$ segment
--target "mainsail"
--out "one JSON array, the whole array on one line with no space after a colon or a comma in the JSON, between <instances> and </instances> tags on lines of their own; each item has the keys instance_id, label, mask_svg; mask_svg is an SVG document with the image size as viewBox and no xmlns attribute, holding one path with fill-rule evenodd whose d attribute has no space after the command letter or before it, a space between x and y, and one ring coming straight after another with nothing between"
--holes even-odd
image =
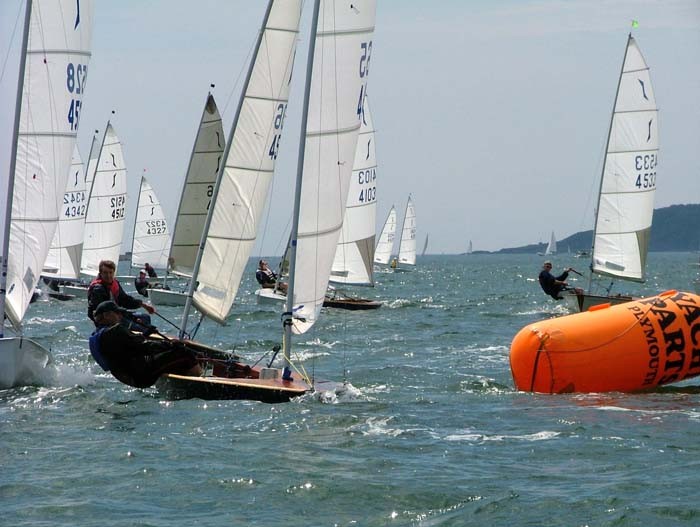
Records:
<instances>
[{"instance_id":1,"label":"mainsail","mask_svg":"<svg viewBox=\"0 0 700 527\"><path fill-rule=\"evenodd\" d=\"M194 305L206 316L221 323L225 321L231 308L256 238L257 228L264 208L278 153L286 111L301 10L300 0L276 2L269 5L262 31L226 147L224 166L219 173L204 234L204 246L195 265L192 281L197 284L193 294ZM187 318L189 301L183 319Z\"/></svg>"},{"instance_id":2,"label":"mainsail","mask_svg":"<svg viewBox=\"0 0 700 527\"><path fill-rule=\"evenodd\" d=\"M416 220L415 211L410 194L407 201L402 230L397 261L401 264L415 265L416 261Z\"/></svg>"},{"instance_id":3,"label":"mainsail","mask_svg":"<svg viewBox=\"0 0 700 527\"><path fill-rule=\"evenodd\" d=\"M375 135L367 96L365 96L360 128L342 230L336 250L330 277L330 281L337 284L356 285L374 285L373 265L375 248L376 200L377 168L375 145Z\"/></svg>"},{"instance_id":4,"label":"mainsail","mask_svg":"<svg viewBox=\"0 0 700 527\"><path fill-rule=\"evenodd\" d=\"M28 23L20 74L21 98L15 123L8 198L8 213L4 216L3 268L0 290L7 293L0 300L0 313L3 306L8 317L15 326L19 326L29 304L43 268L57 225L76 139L86 80L92 30L92 2L88 0L78 3L72 1L38 0L27 6Z\"/></svg>"},{"instance_id":5,"label":"mainsail","mask_svg":"<svg viewBox=\"0 0 700 527\"><path fill-rule=\"evenodd\" d=\"M657 108L648 67L634 38L629 35L611 122L604 165L602 173L593 244L592 269L595 273L637 281L643 281L652 221L659 147L658 136Z\"/></svg>"},{"instance_id":6,"label":"mainsail","mask_svg":"<svg viewBox=\"0 0 700 527\"><path fill-rule=\"evenodd\" d=\"M225 139L221 117L214 98L210 92L207 97L196 136L173 230L173 238L169 256L170 270L177 275L191 277L205 224L224 149Z\"/></svg>"},{"instance_id":7,"label":"mainsail","mask_svg":"<svg viewBox=\"0 0 700 527\"><path fill-rule=\"evenodd\" d=\"M375 253L374 262L380 264L388 264L390 260L393 248L396 228L397 218L395 207L392 206L383 227L376 246Z\"/></svg>"},{"instance_id":8,"label":"mainsail","mask_svg":"<svg viewBox=\"0 0 700 527\"><path fill-rule=\"evenodd\" d=\"M325 0L320 3L312 51L313 59L310 82L305 93L305 137L300 148L292 239L292 249L289 290L292 294L294 317L292 329L295 333L304 333L316 322L323 304L338 240L342 227L360 125L370 66L376 6L374 0L349 3L337 0Z\"/></svg>"},{"instance_id":9,"label":"mainsail","mask_svg":"<svg viewBox=\"0 0 700 527\"><path fill-rule=\"evenodd\" d=\"M166 269L170 244L170 234L166 219L159 201L152 187L144 175L142 176L137 210L134 227L132 248L131 265L135 267L140 267L147 263L158 269Z\"/></svg>"},{"instance_id":10,"label":"mainsail","mask_svg":"<svg viewBox=\"0 0 700 527\"><path fill-rule=\"evenodd\" d=\"M110 122L108 122L104 135L89 199L85 227L85 234L80 273L91 276L96 276L100 261L106 259L118 262L123 235L126 206L127 176L122 148L121 144Z\"/></svg>"}]
</instances>

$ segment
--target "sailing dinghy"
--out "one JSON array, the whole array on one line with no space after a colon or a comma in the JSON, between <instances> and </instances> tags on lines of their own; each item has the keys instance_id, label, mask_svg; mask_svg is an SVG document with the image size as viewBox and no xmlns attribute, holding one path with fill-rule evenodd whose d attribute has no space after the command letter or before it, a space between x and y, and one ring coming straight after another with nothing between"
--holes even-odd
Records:
<instances>
[{"instance_id":1,"label":"sailing dinghy","mask_svg":"<svg viewBox=\"0 0 700 527\"><path fill-rule=\"evenodd\" d=\"M576 311L586 311L591 306L605 303L618 304L633 300L631 296L609 294L614 282L601 294L591 294L593 274L603 277L639 282L645 281L645 267L651 230L658 159L658 112L650 77L649 69L635 40L630 33L628 37L609 129L605 159L601 175L591 257L591 276L589 280L589 292L577 293L570 291L563 293L567 306Z\"/></svg>"},{"instance_id":2,"label":"sailing dinghy","mask_svg":"<svg viewBox=\"0 0 700 527\"><path fill-rule=\"evenodd\" d=\"M199 378L168 374L157 383L160 390L175 397L253 399L268 402L283 402L319 387L319 383L298 370L292 375L291 349L292 333L302 334L315 323L323 303L334 254L342 224L360 123L358 101L362 101L366 87L376 6L374 0L365 0L349 4L336 0L314 0L302 117L293 219L289 283L286 312L283 317L284 340L283 369L273 368L271 359L264 368L248 365L232 354L222 361L220 353L210 358L211 372ZM219 173L190 285L180 336L185 337L190 306L194 304L205 317L223 323L228 315L251 252L277 158L286 106L302 1L270 0L224 155L225 162ZM238 204L231 212L230 202Z\"/></svg>"},{"instance_id":3,"label":"sailing dinghy","mask_svg":"<svg viewBox=\"0 0 700 527\"><path fill-rule=\"evenodd\" d=\"M2 182L7 199L0 216L4 235L1 255L0 290L0 309L12 326L15 336L5 336L5 322L0 323L0 388L6 388L33 381L50 360L50 354L43 346L23 335L22 322L38 282L56 230L75 145L89 59L92 21L92 1L27 0L24 21L11 152L10 169Z\"/></svg>"},{"instance_id":4,"label":"sailing dinghy","mask_svg":"<svg viewBox=\"0 0 700 527\"><path fill-rule=\"evenodd\" d=\"M395 271L409 271L415 269L416 259L416 220L415 209L410 195L409 195L406 206L399 245L398 256L393 259L391 263L391 268Z\"/></svg>"},{"instance_id":5,"label":"sailing dinghy","mask_svg":"<svg viewBox=\"0 0 700 527\"><path fill-rule=\"evenodd\" d=\"M395 207L392 205L384 224L375 249L374 263L382 265L387 265L390 263L396 229L397 217Z\"/></svg>"},{"instance_id":6,"label":"sailing dinghy","mask_svg":"<svg viewBox=\"0 0 700 527\"><path fill-rule=\"evenodd\" d=\"M100 260L110 260L118 264L124 228L127 194L127 176L122 145L111 124L108 120L97 160L86 212L84 237L80 268L81 277L91 279L98 275ZM88 283L78 283L71 285L62 285L61 293L74 295L79 298L87 298Z\"/></svg>"}]
</instances>

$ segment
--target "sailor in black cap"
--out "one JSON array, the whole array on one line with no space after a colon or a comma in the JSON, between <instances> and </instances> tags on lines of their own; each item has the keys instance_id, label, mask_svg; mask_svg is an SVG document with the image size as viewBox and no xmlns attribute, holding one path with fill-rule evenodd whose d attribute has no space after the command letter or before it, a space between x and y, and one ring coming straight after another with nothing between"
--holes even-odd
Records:
<instances>
[{"instance_id":1,"label":"sailor in black cap","mask_svg":"<svg viewBox=\"0 0 700 527\"><path fill-rule=\"evenodd\" d=\"M186 375L201 375L202 371L194 352L188 349L184 341L166 338L161 336L151 337L130 330L123 322L128 311L118 306L114 301L108 300L99 304L93 312L97 328L90 338L90 351L97 363L106 371L110 371L115 378L128 385L140 388L152 386L160 376L166 373L176 373Z\"/></svg>"}]
</instances>

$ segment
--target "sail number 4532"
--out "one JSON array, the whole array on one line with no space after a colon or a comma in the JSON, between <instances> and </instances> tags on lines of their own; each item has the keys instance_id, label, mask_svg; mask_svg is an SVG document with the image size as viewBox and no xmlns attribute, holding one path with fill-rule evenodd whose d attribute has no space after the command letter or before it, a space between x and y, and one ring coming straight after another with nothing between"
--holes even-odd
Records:
<instances>
[{"instance_id":1,"label":"sail number 4532","mask_svg":"<svg viewBox=\"0 0 700 527\"><path fill-rule=\"evenodd\" d=\"M656 173L655 169L658 162L657 154L646 154L635 156L635 169L639 171L645 170L644 173L639 172L635 182L635 186L640 189L646 189L655 188L656 177Z\"/></svg>"}]
</instances>

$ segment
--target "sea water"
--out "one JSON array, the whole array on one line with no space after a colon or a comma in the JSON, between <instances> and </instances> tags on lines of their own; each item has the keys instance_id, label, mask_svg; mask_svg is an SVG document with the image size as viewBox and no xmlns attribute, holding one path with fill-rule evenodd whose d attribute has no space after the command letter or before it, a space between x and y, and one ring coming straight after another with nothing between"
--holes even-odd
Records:
<instances>
[{"instance_id":1,"label":"sea water","mask_svg":"<svg viewBox=\"0 0 700 527\"><path fill-rule=\"evenodd\" d=\"M345 526L629 526L700 525L700 441L700 381L687 381L678 386L644 394L535 395L514 390L508 362L510 340L525 324L565 313L564 307L542 294L536 279L543 258L532 255L425 256L411 273L378 272L375 289L358 289L356 293L385 302L379 311L353 312L326 309L312 332L294 339L297 367L316 377L348 382L342 389L276 405L245 401L168 400L152 389L136 390L120 384L93 363L86 343L92 327L87 319L85 301L39 300L29 311L24 331L52 349L54 365L40 385L0 391L0 526L230 526L234 525ZM253 261L226 327L204 322L197 338L255 360L281 341L279 315L254 303ZM696 253L654 253L649 256L647 283L612 290L650 295L668 289L690 290L698 271ZM562 255L553 257L555 271L572 265L582 271L589 262ZM164 318L179 326L179 308L160 308ZM175 330L164 319L155 317L162 331Z\"/></svg>"}]
</instances>

